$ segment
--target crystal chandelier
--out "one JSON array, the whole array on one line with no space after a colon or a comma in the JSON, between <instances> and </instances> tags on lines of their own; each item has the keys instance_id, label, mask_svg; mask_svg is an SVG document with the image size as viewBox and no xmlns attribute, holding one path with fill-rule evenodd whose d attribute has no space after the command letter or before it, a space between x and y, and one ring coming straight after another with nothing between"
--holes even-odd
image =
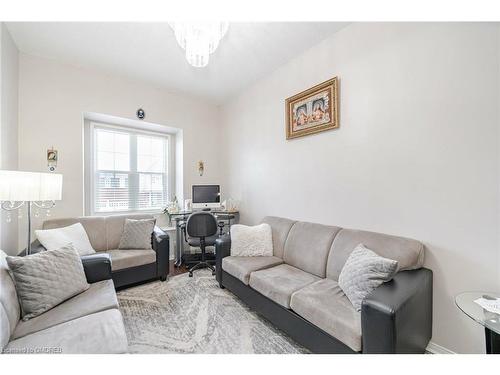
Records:
<instances>
[{"instance_id":1,"label":"crystal chandelier","mask_svg":"<svg viewBox=\"0 0 500 375\"><path fill-rule=\"evenodd\" d=\"M185 51L186 58L189 64L195 67L205 67L209 61L209 55L215 51L228 29L228 22L171 22L169 24L174 31L177 42Z\"/></svg>"}]
</instances>

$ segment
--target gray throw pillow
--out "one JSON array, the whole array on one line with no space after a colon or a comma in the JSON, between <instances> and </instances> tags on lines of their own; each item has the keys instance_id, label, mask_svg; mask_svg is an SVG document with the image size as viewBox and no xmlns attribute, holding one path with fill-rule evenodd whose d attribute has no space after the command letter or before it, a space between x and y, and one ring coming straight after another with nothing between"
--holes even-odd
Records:
<instances>
[{"instance_id":1,"label":"gray throw pillow","mask_svg":"<svg viewBox=\"0 0 500 375\"><path fill-rule=\"evenodd\" d=\"M89 287L80 257L71 243L59 249L42 252L24 257L10 256L5 257L14 280L17 293L21 307L22 319L26 320L40 315L66 300L88 289Z\"/></svg>"},{"instance_id":2,"label":"gray throw pillow","mask_svg":"<svg viewBox=\"0 0 500 375\"><path fill-rule=\"evenodd\" d=\"M120 241L119 245L119 249L152 249L151 240L152 235L154 228L156 220L154 219L144 219L140 220L126 219L123 232Z\"/></svg>"},{"instance_id":3,"label":"gray throw pillow","mask_svg":"<svg viewBox=\"0 0 500 375\"><path fill-rule=\"evenodd\" d=\"M363 300L374 290L383 283L391 280L397 271L398 265L397 261L381 257L360 243L353 251L350 255L341 271L339 278L339 285L351 302L357 311L361 311L361 305Z\"/></svg>"}]
</instances>

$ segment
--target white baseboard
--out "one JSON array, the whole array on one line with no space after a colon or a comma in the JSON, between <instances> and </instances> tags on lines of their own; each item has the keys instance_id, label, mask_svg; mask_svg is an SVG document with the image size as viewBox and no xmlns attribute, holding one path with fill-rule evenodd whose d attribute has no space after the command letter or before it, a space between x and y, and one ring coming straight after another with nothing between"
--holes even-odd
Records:
<instances>
[{"instance_id":1,"label":"white baseboard","mask_svg":"<svg viewBox=\"0 0 500 375\"><path fill-rule=\"evenodd\" d=\"M429 353L436 354L456 354L456 353L444 347L430 341L426 349Z\"/></svg>"}]
</instances>

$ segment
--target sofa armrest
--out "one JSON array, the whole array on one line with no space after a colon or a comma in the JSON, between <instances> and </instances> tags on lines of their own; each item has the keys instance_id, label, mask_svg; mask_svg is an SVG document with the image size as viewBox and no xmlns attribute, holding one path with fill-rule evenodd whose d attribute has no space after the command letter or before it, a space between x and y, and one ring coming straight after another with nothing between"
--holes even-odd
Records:
<instances>
[{"instance_id":1,"label":"sofa armrest","mask_svg":"<svg viewBox=\"0 0 500 375\"><path fill-rule=\"evenodd\" d=\"M31 245L31 254L34 254L45 251L46 250L44 246L40 243L38 239L34 241L33 241ZM16 256L26 256L27 249L25 248Z\"/></svg>"},{"instance_id":2,"label":"sofa armrest","mask_svg":"<svg viewBox=\"0 0 500 375\"><path fill-rule=\"evenodd\" d=\"M156 253L157 275L160 279L160 280L165 281L169 272L170 246L169 235L156 225L152 235L152 248Z\"/></svg>"},{"instance_id":3,"label":"sofa armrest","mask_svg":"<svg viewBox=\"0 0 500 375\"><path fill-rule=\"evenodd\" d=\"M111 261L109 254L104 253L98 254L82 256L81 259L87 280L88 283L93 283L101 281L110 279L112 278Z\"/></svg>"},{"instance_id":4,"label":"sofa armrest","mask_svg":"<svg viewBox=\"0 0 500 375\"><path fill-rule=\"evenodd\" d=\"M222 287L222 259L227 256L230 256L231 240L230 236L226 234L216 239L215 249L216 257L216 278L219 283L220 287Z\"/></svg>"},{"instance_id":5,"label":"sofa armrest","mask_svg":"<svg viewBox=\"0 0 500 375\"><path fill-rule=\"evenodd\" d=\"M431 270L424 268L416 270L399 272L393 279L377 288L363 301L361 315L362 327L363 353L421 353L425 351L432 334L433 275Z\"/></svg>"}]
</instances>

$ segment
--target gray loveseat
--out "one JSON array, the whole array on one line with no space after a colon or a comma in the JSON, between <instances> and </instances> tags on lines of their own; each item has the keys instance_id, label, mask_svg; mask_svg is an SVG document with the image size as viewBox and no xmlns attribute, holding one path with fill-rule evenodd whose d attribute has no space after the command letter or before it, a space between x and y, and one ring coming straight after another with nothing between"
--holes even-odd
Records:
<instances>
[{"instance_id":1,"label":"gray loveseat","mask_svg":"<svg viewBox=\"0 0 500 375\"><path fill-rule=\"evenodd\" d=\"M121 237L126 219L150 219L153 215L141 214L128 214L126 215L100 216L89 216L48 220L43 223L43 229L53 229L68 226L79 222L84 227L93 248L99 253L108 253L112 261L112 276L116 289L156 279L165 281L169 272L169 236L155 225L151 240L152 249L132 249L122 250L118 249ZM37 241L35 251L45 249Z\"/></svg>"},{"instance_id":2,"label":"gray loveseat","mask_svg":"<svg viewBox=\"0 0 500 375\"><path fill-rule=\"evenodd\" d=\"M231 239L227 236L218 239L216 244L217 280L222 288L227 288L258 312L305 347L316 353L424 353L432 333L432 272L423 267L424 246L416 240L370 232L296 221L275 217L267 217L262 221L271 225L274 253L272 257L244 257L230 256ZM380 255L399 261L399 270L393 280L380 286L362 302L362 311L358 313L338 285L338 278L344 264L352 251L360 242Z\"/></svg>"},{"instance_id":3,"label":"gray loveseat","mask_svg":"<svg viewBox=\"0 0 500 375\"><path fill-rule=\"evenodd\" d=\"M90 255L82 258L85 273L90 286L86 291L68 300L46 312L27 321L20 320L20 308L14 284L9 272L4 252L0 251L0 352L14 354L87 353L126 353L128 347L126 334L113 283L111 279L111 264L109 256L105 254Z\"/></svg>"}]
</instances>

